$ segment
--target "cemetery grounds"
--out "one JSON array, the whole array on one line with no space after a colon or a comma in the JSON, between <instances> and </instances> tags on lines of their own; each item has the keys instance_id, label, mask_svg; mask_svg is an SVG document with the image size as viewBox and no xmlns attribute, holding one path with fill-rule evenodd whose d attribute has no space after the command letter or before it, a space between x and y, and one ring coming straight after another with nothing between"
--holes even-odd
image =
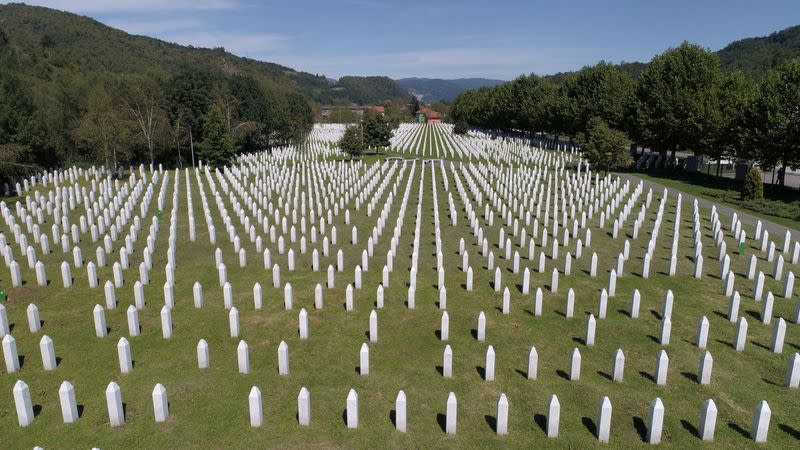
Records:
<instances>
[{"instance_id":1,"label":"cemetery grounds","mask_svg":"<svg viewBox=\"0 0 800 450\"><path fill-rule=\"evenodd\" d=\"M342 129L317 126L305 150L286 149L245 157L224 171L135 169L133 177L111 181L92 168L50 172L47 186L39 181L19 198L6 198L1 229L20 267L22 286L13 287L8 266L0 275L8 299L3 303L22 363L17 373L0 372L0 437L3 448L263 448L390 447L394 448L595 447L599 400L607 395L613 407L609 444L619 449L646 445L650 405L658 396L665 408L661 445L672 447L746 448L755 445L749 434L754 406L766 399L772 412L767 446L778 448L796 447L800 438L800 393L783 385L788 361L800 348L800 333L794 320L797 295L783 298L784 281L773 279L773 266L750 224L740 224L747 236L742 255L729 216L719 218L741 304L738 313L750 323L743 352L733 349L734 330L709 208L698 209L704 267L696 279L693 207L687 200L676 217L676 192L667 195L647 279L642 276L643 260L664 192L652 192L636 239L632 229L649 193L577 166L579 155L538 149L517 141L492 140L482 135L454 136L447 125L403 125L396 131L391 151L359 161L344 161L332 146ZM17 200L28 215L45 206L54 187L86 189L96 202L106 191L113 199L128 182L117 215L130 197L131 213L97 271L99 285L90 289L86 269L108 229L94 243L86 230L75 243L68 232L68 254L51 235L54 216L45 210L40 232L49 236L52 253L44 254L16 208ZM153 217L158 224L149 279L143 287L146 304L138 312L140 336L130 336L127 318ZM104 287L137 214L141 221L122 287L115 288L116 308L107 309ZM586 343L587 316L599 316L599 300L627 240L631 248L604 318L597 318L595 344ZM164 340L161 319L170 235L175 248L173 336ZM713 372L708 386L697 382L698 363L705 350L695 345L698 322L704 315L709 323L707 349L713 356ZM239 337L232 337L215 255L219 247L240 319ZM385 207L384 224L353 297L353 311L345 309L346 291ZM36 418L26 427L19 427L12 390L18 379L28 384ZM704 444L697 435L701 405L711 398L719 409L713 443ZM47 285L41 287L13 235L17 223L46 269ZM104 390L111 381L121 386L125 424L111 428ZM74 385L80 417L73 423L63 423L58 393L65 379ZM157 382L167 388L170 415L164 423L154 421L152 391ZM401 225L382 309L375 304L396 226ZM247 397L254 385L262 391L263 426L251 427ZM669 289L674 296L670 344L660 344L664 296ZM38 343L44 334L52 338L59 364L53 371L44 371ZM558 438L546 437L548 402L555 393L561 405ZM766 277L761 302L753 299L754 282L746 276L751 254ZM298 425L298 394L303 386L311 393L311 426ZM407 395L407 432L395 431L395 399L400 389ZM457 433L445 433L445 402L452 391L458 400ZM472 211L501 277L500 290L470 221ZM770 237L784 258L783 277L799 269L791 260L797 234L784 254L782 235ZM358 393L358 429L347 428L345 406L350 388ZM134 369L122 375L116 345L122 337L129 340ZM497 435L497 402L503 392L509 401L508 434ZM788 321L782 354L771 351L772 332L779 317ZM669 358L666 386L654 383L656 355L663 349ZM415 231L419 239L413 310L408 305ZM611 381L612 365L617 348L625 352L624 381ZM239 374L236 349L242 339L249 347L249 374ZM109 333L97 338L93 318L95 304L103 307ZM520 260L517 273L497 239L502 229ZM550 208L558 207L558 234L553 236L553 211L547 219L538 192L551 195ZM222 218L227 214L247 260L243 268ZM437 255L439 236L447 309L440 309ZM278 344L289 344L289 375L278 374ZM198 369L197 344L201 338L209 344L210 368ZM468 291L459 245L462 238L473 275L473 291ZM30 333L26 310L35 303L43 323L36 333ZM576 347L581 355L580 380L570 381L570 354ZM762 306L768 291L775 297L770 326L762 323ZM68 208L68 224L79 224L87 205L76 202ZM485 380L487 346L496 352L495 380ZM452 378L442 377L444 346L452 347ZM359 349L369 345L369 375L360 375ZM334 287L327 287L328 266L337 267L337 251L343 252L343 271L334 271ZM530 347L538 353L537 379L527 378ZM675 275L668 275L676 219L678 234ZM614 239L611 227L631 198L630 211ZM301 307L307 311L309 338L301 339L298 330ZM62 261L69 263L74 283L65 289L61 274ZM633 290L641 294L639 318L630 318ZM377 313L378 342L370 342L369 315ZM563 245L563 211L570 235L577 220L579 233ZM574 318L565 318L568 290L574 290ZM203 307L194 306L193 285L202 284ZM253 284L262 287L263 307L255 310ZM285 283L291 283L293 308L284 309ZM449 316L449 338L441 341L442 312ZM478 341L478 315L486 317L485 341ZM591 229L591 243L576 256L576 239L584 240ZM599 213L614 201L616 206L601 228ZM542 315L535 315L535 292L542 289ZM334 226L338 237L323 256L323 238L331 240ZM74 265L73 246L81 248L83 267ZM144 216L140 210L148 186L153 189ZM524 268L530 272L529 293L522 293ZM245 225L245 218L261 241L261 252ZM296 270L288 270L288 249L294 250ZM323 306L315 307L316 284L321 285ZM312 250L319 251L319 271L312 270ZM597 276L590 276L592 253L597 253ZM508 315L502 312L505 288L510 298ZM557 289L551 293L553 268L559 272ZM279 266L280 282L273 286L273 265ZM560 240L557 258L552 259L552 240ZM566 254L572 258L570 275L564 275ZM535 242L534 260L528 260L531 235ZM545 252L545 271L539 272L539 253ZM270 266L265 269L263 249L270 251ZM277 241L282 235L286 249L281 254ZM280 225L284 217L295 238ZM275 227L273 240L263 221ZM215 243L210 242L209 227L213 222ZM131 196L137 182L144 192Z\"/></svg>"}]
</instances>

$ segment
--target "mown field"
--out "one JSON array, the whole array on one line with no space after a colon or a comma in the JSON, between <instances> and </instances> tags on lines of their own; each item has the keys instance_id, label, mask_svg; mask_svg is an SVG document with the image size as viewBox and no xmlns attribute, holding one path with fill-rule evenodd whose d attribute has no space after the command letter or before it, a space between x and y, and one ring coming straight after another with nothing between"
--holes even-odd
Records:
<instances>
[{"instance_id":1,"label":"mown field","mask_svg":"<svg viewBox=\"0 0 800 450\"><path fill-rule=\"evenodd\" d=\"M105 304L102 283L112 277L110 266L97 269L102 287L89 289L85 269L73 268L74 286L63 289L58 265L73 258L54 245L54 253L38 256L45 263L50 284L40 288L5 223L1 226L22 268L24 286L12 289L7 268L0 275L0 283L9 295L5 305L23 362L19 373L0 372L0 433L4 448L130 448L389 447L393 448L582 447L598 445L594 432L600 398L608 395L613 406L610 444L617 449L643 446L650 403L659 396L665 405L663 446L685 448L702 443L696 434L702 401L713 398L719 410L715 440L709 448L743 448L755 445L749 436L753 406L765 399L773 410L768 447L791 448L800 440L800 392L782 386L787 361L800 347L797 324L789 323L782 355L769 350L773 326L760 323L760 305L752 299L753 282L744 275L749 255L758 255L758 268L767 274L765 290L776 293L774 316L791 317L796 300L778 297L784 283L772 279L772 265L751 239L743 256L736 253L728 216L721 219L742 305L740 311L750 324L745 351L737 353L731 346L735 326L727 320L728 298L724 295L708 209L701 209L705 265L702 279L693 278L692 206L687 202L682 207L677 275L667 275L677 196L670 192L648 280L641 277L642 262L662 192L655 192L638 238L632 239L632 223L647 192L642 193L617 240L610 236L610 221L600 230L598 213L588 221L593 241L573 263L571 275L561 274L557 292L550 292L550 273L555 266L562 273L566 251L575 252L574 238L553 262L548 242L546 272L537 273L539 246L532 262L514 237L511 242L522 255L520 273L512 273L512 262L501 257L496 238L504 221L495 211L494 224L489 227L481 206L473 205L511 298L510 314L502 315L502 293L493 289L493 276L473 234L449 164L432 166L419 161L398 177L399 165L377 203L378 212L396 183L394 202L351 311L344 310L345 291L378 216L348 203L352 223L346 225L343 211L333 218L339 238L329 257L320 257L322 271L311 271L311 250L321 247L322 236L301 255L297 243L286 243L297 252L297 270L287 271L287 257L258 229L281 272L281 287L273 288L272 275L235 217L233 222L247 252L247 266L240 268L206 179L199 185L193 171L180 173L177 213L174 338L162 339L160 319L175 171L170 174L144 310L140 310L141 336L129 337L125 311L131 303L147 226L140 233L123 288L117 289L118 308L105 311L110 334L97 339L92 320L92 307ZM596 346L584 345L586 317L598 312L598 300L627 238L631 252L605 319L597 319ZM406 187L411 190L383 309L376 308L376 291ZM434 209L439 211L450 330L448 343L440 340ZM220 247L241 319L241 337L232 339L213 253ZM696 323L704 314L710 322L708 349L715 358L711 385L702 386L695 379L702 350L695 346ZM37 414L31 426L19 428L11 390L18 378L28 383ZM421 201L420 247L415 310L406 306L417 203ZM81 416L74 424L63 424L57 390L64 379L74 384ZM121 385L126 424L110 428L104 390L111 380ZM378 314L379 342L370 344L370 375L359 375L359 349L368 339L368 317L373 308ZM322 284L339 248L344 252L345 270L336 274L335 288L324 288L324 308L314 308L314 285ZM663 296L668 289L675 294L671 343L665 347L658 342ZM550 440L544 431L548 399L555 393L561 402L560 437ZM166 423L154 422L151 392L158 382L169 392L170 416ZM264 426L251 428L247 400L251 386L258 386L263 394ZM60 362L55 371L43 371L38 343L44 333L53 339ZM531 292L540 286L545 296L542 316L533 315L533 295L521 293L522 267L531 268ZM120 374L116 346L120 336L130 339L135 366L131 374ZM408 397L408 432L394 430L394 399L401 388ZM458 398L458 434L444 432L445 401L452 390ZM497 399L504 392L510 403L509 434L495 434ZM302 386L311 391L311 426L298 426L297 396ZM351 387L359 394L359 428L346 428L345 401ZM653 379L657 352L664 348L670 357L667 386L657 386ZM474 291L467 291L458 247L463 236L474 273ZM217 231L217 245L210 245L199 190L204 189ZM251 373L238 374L236 350L240 338L249 344ZM624 382L610 381L612 358L619 347L626 355ZM28 331L25 309L31 303L38 305L44 325L36 334ZM197 369L196 345L201 338L210 344L211 369ZM568 381L569 355L574 347L582 353L581 379ZM288 342L290 375L278 375L277 350L280 341ZM483 380L486 346L496 349L496 380ZM189 238L186 190L191 190L198 235L193 243ZM440 372L445 343L453 348L453 379L445 379ZM532 345L539 354L538 379L527 379L527 357ZM309 314L310 339L299 339L298 314L303 307ZM384 159L378 155L365 162L341 162L362 174ZM633 289L641 291L641 314L637 320L628 316ZM195 281L203 285L205 306L196 310L191 299ZM487 318L487 341L476 340L477 317L482 310ZM567 289L575 289L575 318L564 318ZM264 290L264 309L254 310L252 288L258 281ZM282 285L293 284L294 309L284 310ZM86 236L80 243L86 261L93 258L96 246ZM451 226L447 193L452 192L459 223ZM592 251L599 256L598 276L588 276ZM299 192L333 189L337 186L300 184ZM287 163L280 171L307 170L309 163ZM358 227L359 243L350 245L350 229ZM521 174L520 164L494 163ZM290 194L276 191L268 200L274 203ZM148 224L156 210L155 198L144 223ZM234 211L227 194L223 195L227 210ZM784 273L799 269L787 261ZM75 223L82 207L69 214ZM4 200L13 211L14 198Z\"/></svg>"}]
</instances>

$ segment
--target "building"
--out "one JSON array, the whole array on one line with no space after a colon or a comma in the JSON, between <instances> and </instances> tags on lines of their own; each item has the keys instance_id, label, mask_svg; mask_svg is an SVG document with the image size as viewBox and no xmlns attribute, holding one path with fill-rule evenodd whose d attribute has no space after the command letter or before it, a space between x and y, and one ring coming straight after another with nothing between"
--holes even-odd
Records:
<instances>
[{"instance_id":1,"label":"building","mask_svg":"<svg viewBox=\"0 0 800 450\"><path fill-rule=\"evenodd\" d=\"M416 115L416 119L418 123L429 123L427 124L436 123L440 123L442 122L440 113L431 109L426 107L419 110Z\"/></svg>"},{"instance_id":2,"label":"building","mask_svg":"<svg viewBox=\"0 0 800 450\"><path fill-rule=\"evenodd\" d=\"M351 117L358 120L362 118L366 111L372 111L382 115L385 114L385 106L363 106L359 105L339 106L324 105L320 107L318 121L323 122L328 122L332 121L337 122L342 122L341 117Z\"/></svg>"}]
</instances>

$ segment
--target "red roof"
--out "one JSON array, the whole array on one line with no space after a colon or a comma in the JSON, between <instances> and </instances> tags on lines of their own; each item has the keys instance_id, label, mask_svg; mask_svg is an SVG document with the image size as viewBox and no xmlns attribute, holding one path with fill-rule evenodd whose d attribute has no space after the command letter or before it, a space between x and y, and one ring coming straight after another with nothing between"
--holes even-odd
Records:
<instances>
[{"instance_id":1,"label":"red roof","mask_svg":"<svg viewBox=\"0 0 800 450\"><path fill-rule=\"evenodd\" d=\"M421 108L420 112L425 115L428 120L435 119L440 119L440 113L437 112L429 108Z\"/></svg>"},{"instance_id":2,"label":"red roof","mask_svg":"<svg viewBox=\"0 0 800 450\"><path fill-rule=\"evenodd\" d=\"M368 109L375 112L380 113L384 113L385 111L385 110L384 106L369 106Z\"/></svg>"}]
</instances>

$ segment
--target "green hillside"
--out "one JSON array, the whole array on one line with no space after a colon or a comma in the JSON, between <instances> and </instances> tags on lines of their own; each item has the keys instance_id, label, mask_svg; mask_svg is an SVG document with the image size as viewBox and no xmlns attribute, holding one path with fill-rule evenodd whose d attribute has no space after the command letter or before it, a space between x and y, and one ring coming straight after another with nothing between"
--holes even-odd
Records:
<instances>
[{"instance_id":1,"label":"green hillside","mask_svg":"<svg viewBox=\"0 0 800 450\"><path fill-rule=\"evenodd\" d=\"M800 57L800 25L772 33L768 36L748 38L733 42L717 52L723 68L732 69L739 69L746 73L757 77L762 75L768 70L776 67L786 60Z\"/></svg>"},{"instance_id":2,"label":"green hillside","mask_svg":"<svg viewBox=\"0 0 800 450\"><path fill-rule=\"evenodd\" d=\"M775 32L767 36L746 38L732 42L720 50L715 52L719 56L722 69L726 71L739 70L755 78L760 78L768 71L778 66L784 61L800 57L800 25ZM647 68L647 63L637 62L622 62L614 66L635 79ZM566 75L571 72L560 72L546 77L557 83L561 83Z\"/></svg>"},{"instance_id":3,"label":"green hillside","mask_svg":"<svg viewBox=\"0 0 800 450\"><path fill-rule=\"evenodd\" d=\"M387 78L377 84L372 77L347 77L346 83L332 84L325 76L301 72L277 64L236 56L221 48L209 49L178 45L148 37L132 35L105 25L91 18L47 8L16 4L0 5L0 44L14 56L8 60L13 69L45 77L52 67L70 67L83 72L105 71L117 74L140 74L150 71L158 71L171 75L186 70L220 72L226 75L246 75L268 84L273 88L300 91L310 100L319 103L375 103L406 96L404 90ZM363 89L354 87L363 81Z\"/></svg>"}]
</instances>

